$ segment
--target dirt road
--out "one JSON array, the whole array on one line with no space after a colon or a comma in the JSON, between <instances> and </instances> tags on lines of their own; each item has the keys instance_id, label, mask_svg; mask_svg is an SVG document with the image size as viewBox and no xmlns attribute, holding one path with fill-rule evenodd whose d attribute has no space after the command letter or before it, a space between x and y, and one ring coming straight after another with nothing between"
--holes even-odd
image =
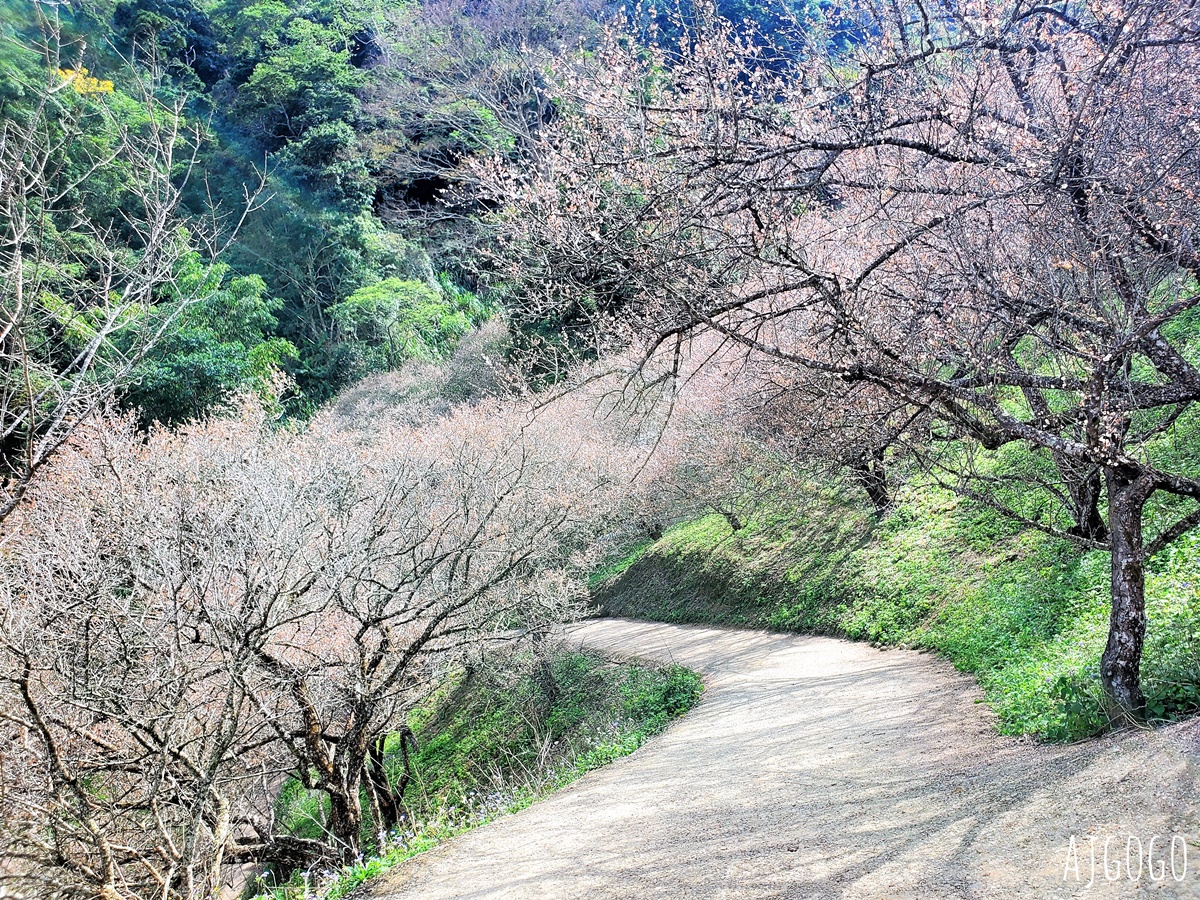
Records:
<instances>
[{"instance_id":1,"label":"dirt road","mask_svg":"<svg viewBox=\"0 0 1200 900\"><path fill-rule=\"evenodd\" d=\"M574 629L571 638L595 649L681 663L705 675L707 690L699 706L637 752L589 775L531 808L463 836L411 861L373 885L369 896L380 898L745 898L1200 897L1200 721L1149 733L1130 732L1071 747L1040 747L998 737L973 682L934 657L829 639L707 628L670 626L608 619ZM1109 878L1102 871L1107 843Z\"/></svg>"}]
</instances>

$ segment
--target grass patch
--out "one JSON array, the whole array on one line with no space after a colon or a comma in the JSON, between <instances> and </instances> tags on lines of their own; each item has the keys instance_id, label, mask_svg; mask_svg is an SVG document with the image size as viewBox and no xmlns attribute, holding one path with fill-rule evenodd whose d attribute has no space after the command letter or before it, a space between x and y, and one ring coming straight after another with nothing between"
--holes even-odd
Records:
<instances>
[{"instance_id":1,"label":"grass patch","mask_svg":"<svg viewBox=\"0 0 1200 900\"><path fill-rule=\"evenodd\" d=\"M604 582L617 577L627 570L654 544L654 540L646 539L623 551L618 557L603 565L590 575L588 582L589 587L594 588Z\"/></svg>"},{"instance_id":2,"label":"grass patch","mask_svg":"<svg viewBox=\"0 0 1200 900\"><path fill-rule=\"evenodd\" d=\"M814 485L803 506L768 506L736 534L719 514L676 525L621 570L593 585L594 599L607 614L678 623L709 623L843 636L884 645L936 650L979 680L1005 734L1034 734L1046 740L1073 740L1097 733L1108 724L1099 677L1099 659L1108 632L1108 554L1084 552L1041 533L1022 531L1000 515L940 489L914 483L905 489L888 515L880 520L833 485ZM1200 710L1200 534L1194 533L1154 559L1147 574L1148 633L1142 674L1151 717L1165 722Z\"/></svg>"},{"instance_id":3,"label":"grass patch","mask_svg":"<svg viewBox=\"0 0 1200 900\"><path fill-rule=\"evenodd\" d=\"M680 666L618 662L598 654L545 645L484 659L480 664L453 674L422 704L410 712L409 723L418 741L413 758L413 780L405 794L408 815L394 834L369 836L370 851L356 864L341 871L294 872L285 883L261 895L276 900L340 900L369 879L452 836L522 808L597 767L632 752L697 702L704 687L698 675ZM325 812L315 797L295 783L287 784L279 799L279 817L294 834L319 837ZM399 778L401 766L397 745L387 759L391 776Z\"/></svg>"}]
</instances>

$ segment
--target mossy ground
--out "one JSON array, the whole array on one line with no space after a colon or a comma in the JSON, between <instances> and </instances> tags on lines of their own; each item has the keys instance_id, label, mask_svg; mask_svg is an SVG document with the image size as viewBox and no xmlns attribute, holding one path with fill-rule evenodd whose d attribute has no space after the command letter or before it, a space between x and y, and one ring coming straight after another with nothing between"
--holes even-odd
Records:
<instances>
[{"instance_id":1,"label":"mossy ground","mask_svg":"<svg viewBox=\"0 0 1200 900\"><path fill-rule=\"evenodd\" d=\"M978 679L1006 734L1036 734L1046 740L1072 740L1096 733L1110 722L1098 678L1099 659L1108 632L1108 554L1085 551L1036 531L1022 531L1001 515L929 484L908 484L888 513L878 517L853 499L853 490L836 484L814 485L804 503L768 504L736 534L719 514L676 525L656 542L638 547L612 563L593 589L595 599L607 614L670 622L710 623L842 636L886 645L935 650ZM1152 718L1165 721L1200 710L1200 534L1194 533L1153 559L1147 576L1149 629L1142 675Z\"/></svg>"}]
</instances>

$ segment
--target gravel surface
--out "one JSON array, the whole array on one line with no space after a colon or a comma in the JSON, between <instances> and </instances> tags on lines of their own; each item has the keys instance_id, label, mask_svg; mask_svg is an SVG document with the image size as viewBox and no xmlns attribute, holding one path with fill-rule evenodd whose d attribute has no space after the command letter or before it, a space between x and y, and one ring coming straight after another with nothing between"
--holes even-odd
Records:
<instances>
[{"instance_id":1,"label":"gravel surface","mask_svg":"<svg viewBox=\"0 0 1200 900\"><path fill-rule=\"evenodd\" d=\"M1130 731L1073 746L1040 746L998 736L974 682L933 656L830 639L603 619L572 629L572 640L604 652L677 662L704 674L707 688L700 705L634 754L610 764L518 814L459 837L410 861L374 883L366 895L378 898L744 898L1200 897L1200 768L1200 720L1153 732ZM1153 881L1145 863L1155 835L1152 860ZM1171 871L1171 840L1175 834L1175 875ZM1105 843L1108 847L1108 881L1103 870Z\"/></svg>"}]
</instances>

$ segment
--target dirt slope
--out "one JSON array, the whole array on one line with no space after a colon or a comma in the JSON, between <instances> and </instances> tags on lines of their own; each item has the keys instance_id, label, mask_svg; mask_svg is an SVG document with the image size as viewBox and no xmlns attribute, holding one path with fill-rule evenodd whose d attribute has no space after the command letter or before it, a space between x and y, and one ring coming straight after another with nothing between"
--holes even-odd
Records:
<instances>
[{"instance_id":1,"label":"dirt slope","mask_svg":"<svg viewBox=\"0 0 1200 900\"><path fill-rule=\"evenodd\" d=\"M378 898L735 898L1200 897L1200 721L1150 733L1130 732L1071 747L1039 747L996 736L973 683L933 657L830 639L605 619L574 629L572 639L596 649L678 662L705 674L707 689L700 706L632 756L617 761L521 813L462 836L415 859L372 885L367 895ZM1142 877L1130 881L1125 868L1127 844L1136 876L1138 849L1130 834L1142 842ZM1182 839L1175 841L1176 880L1171 876L1170 841L1176 833L1190 841L1184 866ZM1165 862L1162 880L1153 881L1144 865L1154 835L1154 873ZM1109 876L1102 871L1104 844L1109 837ZM1095 880L1091 879L1091 837L1097 849ZM1078 871L1067 867L1073 835Z\"/></svg>"}]
</instances>

